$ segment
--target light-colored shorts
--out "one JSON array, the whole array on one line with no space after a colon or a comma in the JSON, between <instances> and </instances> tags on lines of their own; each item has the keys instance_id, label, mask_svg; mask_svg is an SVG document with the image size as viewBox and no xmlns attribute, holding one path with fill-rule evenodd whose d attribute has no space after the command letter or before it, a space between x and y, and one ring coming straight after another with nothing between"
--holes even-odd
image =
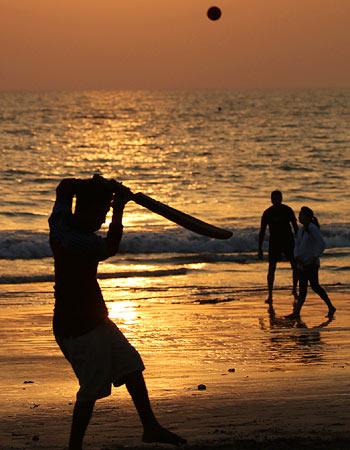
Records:
<instances>
[{"instance_id":1,"label":"light-colored shorts","mask_svg":"<svg viewBox=\"0 0 350 450\"><path fill-rule=\"evenodd\" d=\"M109 396L111 393L111 385L119 386L125 383L125 377L129 374L144 370L144 365L140 356L136 349L132 346L123 334L111 320L107 319L104 323L82 336L65 338L56 336L56 340L64 355L71 365L79 381L80 388L77 393L77 401L90 401Z\"/></svg>"}]
</instances>

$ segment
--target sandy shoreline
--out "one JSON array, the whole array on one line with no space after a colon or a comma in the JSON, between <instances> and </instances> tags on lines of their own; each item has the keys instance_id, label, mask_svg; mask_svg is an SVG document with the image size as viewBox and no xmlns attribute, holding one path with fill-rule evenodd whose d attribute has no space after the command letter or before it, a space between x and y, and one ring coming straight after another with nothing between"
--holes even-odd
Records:
<instances>
[{"instance_id":1,"label":"sandy shoreline","mask_svg":"<svg viewBox=\"0 0 350 450\"><path fill-rule=\"evenodd\" d=\"M139 307L128 306L125 311L120 310L120 326L142 355L146 365L145 375L155 411L162 424L188 439L188 448L229 450L234 449L349 449L350 438L349 349L350 310L346 293L332 291L332 298L338 307L337 317L332 323L319 327L318 322L322 321L322 304L311 297L305 312L305 317L308 327L301 329L287 327L267 313L262 294L241 302L200 305L161 304L154 302L147 306ZM75 380L68 365L59 353L51 334L51 306L44 302L36 306L2 308L1 325L2 348L1 352L0 433L0 449L65 449L76 387ZM86 450L169 448L165 446L142 445L140 424L126 391L124 387L114 390L112 396L98 402L86 438ZM291 298L281 294L277 308L278 316L288 311ZM201 382L208 388L202 392L196 389ZM36 289L43 292L47 287L38 284Z\"/></svg>"},{"instance_id":2,"label":"sandy shoreline","mask_svg":"<svg viewBox=\"0 0 350 450\"><path fill-rule=\"evenodd\" d=\"M247 398L229 398L223 395L219 396L204 392L195 392L189 397L156 400L152 402L162 423L188 439L188 448L195 449L283 449L314 449L318 448L337 449L350 448L349 424L348 378L341 375L333 378L333 388L325 392L325 387L320 385L315 388L314 380L298 382L304 386L296 397L284 390L280 392L274 389L274 395L268 395L270 388L254 396L253 389L247 388ZM47 403L27 406L26 413L16 413L1 422L2 449L64 449L69 428L72 405L63 402L54 404ZM131 403L126 399L119 399L115 397L98 402L86 439L85 449L108 450L150 448L168 448L165 446L141 445L141 429ZM276 386L276 380L270 380L272 386Z\"/></svg>"}]
</instances>

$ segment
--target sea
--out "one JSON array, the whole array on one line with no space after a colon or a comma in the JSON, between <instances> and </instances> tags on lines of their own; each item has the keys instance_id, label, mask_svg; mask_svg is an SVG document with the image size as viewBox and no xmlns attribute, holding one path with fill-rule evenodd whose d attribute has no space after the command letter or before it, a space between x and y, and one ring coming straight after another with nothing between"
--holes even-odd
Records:
<instances>
[{"instance_id":1,"label":"sea","mask_svg":"<svg viewBox=\"0 0 350 450\"><path fill-rule=\"evenodd\" d=\"M302 204L311 207L319 219L327 247L323 261L323 269L332 282L349 283L350 209L349 195L350 137L350 90L261 91L97 91L36 93L0 92L0 269L0 284L46 281L52 279L52 256L48 241L48 220L55 198L55 189L60 180L66 177L89 178L95 173L121 181L135 192L142 192L198 218L233 232L232 239L222 241L196 235L133 203L128 204L124 217L125 232L118 257L100 267L106 277L130 276L160 277L197 270L208 274L208 282L222 265L246 274L236 283L232 276L232 288L262 288L266 280L259 271L266 263L257 263L257 241L261 214L270 204L270 192L276 188L283 192L284 202L292 207L297 215Z\"/></svg>"}]
</instances>

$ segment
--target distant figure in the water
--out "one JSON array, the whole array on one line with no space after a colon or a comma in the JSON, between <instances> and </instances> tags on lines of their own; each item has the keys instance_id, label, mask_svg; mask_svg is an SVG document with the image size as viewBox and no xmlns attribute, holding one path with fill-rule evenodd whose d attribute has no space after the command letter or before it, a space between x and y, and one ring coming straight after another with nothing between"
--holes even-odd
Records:
<instances>
[{"instance_id":1,"label":"distant figure in the water","mask_svg":"<svg viewBox=\"0 0 350 450\"><path fill-rule=\"evenodd\" d=\"M292 314L286 317L297 320L300 316L300 312L305 301L307 294L308 282L314 292L318 294L328 307L328 313L325 317L332 318L336 310L323 287L319 285L319 272L320 262L319 258L322 254L325 248L325 243L321 235L318 221L313 212L309 207L303 206L300 211L299 216L299 220L303 227L298 232L294 252L294 254L297 265L299 277L299 295Z\"/></svg>"},{"instance_id":2,"label":"distant figure in the water","mask_svg":"<svg viewBox=\"0 0 350 450\"><path fill-rule=\"evenodd\" d=\"M56 340L66 358L70 363L79 381L80 387L77 393L73 414L69 446L69 450L82 450L82 442L93 411L96 400L111 395L111 385L118 386L125 384L138 412L144 429L143 441L149 443L156 442L180 445L186 441L160 425L152 410L143 376L144 365L139 354L117 327L108 317L108 312L96 277L99 262L117 253L123 232L122 218L125 205L131 198L131 191L113 180L107 180L98 175L89 180L65 179L57 187L55 204L49 220L50 230L50 244L53 252L55 264L55 305L53 325ZM113 214L106 238L95 234L105 221L112 204ZM74 213L72 209L73 197L77 197Z\"/></svg>"},{"instance_id":3,"label":"distant figure in the water","mask_svg":"<svg viewBox=\"0 0 350 450\"><path fill-rule=\"evenodd\" d=\"M282 203L283 198L281 191L276 190L271 193L271 198L272 206L265 210L261 218L261 223L259 237L259 244L258 255L259 259L263 259L263 250L262 248L267 226L269 229L269 248L268 259L269 263L267 276L268 292L268 296L265 302L271 304L273 300L273 289L277 262L280 261L281 255L284 254L286 258L291 264L293 284L292 293L297 299L297 285L298 279L296 266L293 254L294 250L294 239L291 224L296 235L298 227L296 218L292 208Z\"/></svg>"}]
</instances>

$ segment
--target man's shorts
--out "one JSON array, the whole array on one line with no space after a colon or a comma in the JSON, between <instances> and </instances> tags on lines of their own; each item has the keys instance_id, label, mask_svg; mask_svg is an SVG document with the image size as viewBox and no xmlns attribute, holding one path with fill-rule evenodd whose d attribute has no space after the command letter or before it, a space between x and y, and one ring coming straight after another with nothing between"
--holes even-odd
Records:
<instances>
[{"instance_id":1,"label":"man's shorts","mask_svg":"<svg viewBox=\"0 0 350 450\"><path fill-rule=\"evenodd\" d=\"M79 381L80 388L77 393L77 401L90 401L109 396L111 393L111 385L119 386L125 383L125 377L129 374L144 370L144 365L139 354L114 323L107 318L106 321L91 331L81 336L75 337L62 337L56 336L56 340L64 355L71 365Z\"/></svg>"},{"instance_id":2,"label":"man's shorts","mask_svg":"<svg viewBox=\"0 0 350 450\"><path fill-rule=\"evenodd\" d=\"M282 257L282 255L284 255L287 261L293 261L294 259L294 239L287 239L283 242L279 241L270 241L269 244L269 262L276 262L281 261Z\"/></svg>"}]
</instances>

